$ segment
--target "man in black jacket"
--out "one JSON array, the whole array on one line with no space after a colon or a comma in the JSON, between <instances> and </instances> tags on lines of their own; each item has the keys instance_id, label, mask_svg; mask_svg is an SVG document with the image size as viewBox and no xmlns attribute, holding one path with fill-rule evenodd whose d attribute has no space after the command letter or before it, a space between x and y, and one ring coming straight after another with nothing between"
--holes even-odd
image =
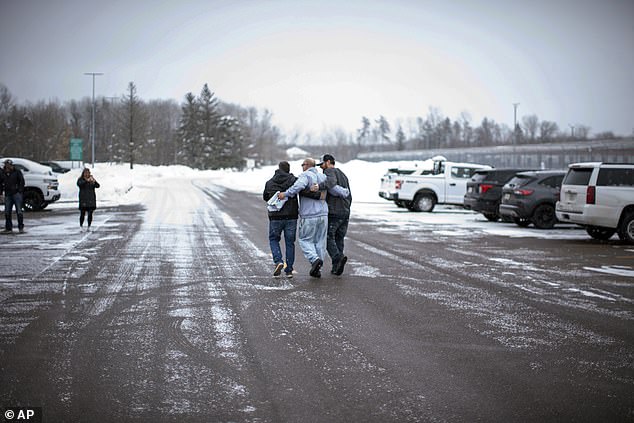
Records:
<instances>
[{"instance_id":1,"label":"man in black jacket","mask_svg":"<svg viewBox=\"0 0 634 423\"><path fill-rule=\"evenodd\" d=\"M269 242L272 255L275 266L273 276L278 277L283 270L288 278L293 278L293 268L295 257L295 244L298 213L298 203L297 196L293 198L288 198L279 211L271 211L269 208ZM282 192L291 187L297 178L290 171L290 164L286 161L281 161L274 175L270 180L266 182L263 194L263 198L266 202L278 192ZM282 253L280 246L281 234L284 233L286 260L285 266Z\"/></svg>"},{"instance_id":2,"label":"man in black jacket","mask_svg":"<svg viewBox=\"0 0 634 423\"><path fill-rule=\"evenodd\" d=\"M1 185L4 192L5 200L5 230L1 233L8 234L13 233L12 214L12 210L15 205L18 224L18 229L20 233L24 233L23 212L22 208L23 202L23 195L25 182L22 172L14 167L12 160L8 159L4 161L4 167L1 173Z\"/></svg>"},{"instance_id":3,"label":"man in black jacket","mask_svg":"<svg viewBox=\"0 0 634 423\"><path fill-rule=\"evenodd\" d=\"M328 194L326 199L328 206L328 218L327 249L332 261L332 268L331 273L337 275L341 275L343 271L348 258L344 253L344 241L347 231L349 220L352 197L349 182L347 176L339 169L335 167L335 158L329 154L325 154L319 164L327 178L325 184L325 188L329 190L337 185L350 190L350 195L345 197Z\"/></svg>"}]
</instances>

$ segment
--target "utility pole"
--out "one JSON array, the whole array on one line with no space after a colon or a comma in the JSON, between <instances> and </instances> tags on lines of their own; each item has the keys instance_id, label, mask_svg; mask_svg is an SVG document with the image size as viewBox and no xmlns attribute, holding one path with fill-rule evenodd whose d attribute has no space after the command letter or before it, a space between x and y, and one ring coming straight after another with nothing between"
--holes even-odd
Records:
<instances>
[{"instance_id":1,"label":"utility pole","mask_svg":"<svg viewBox=\"0 0 634 423\"><path fill-rule=\"evenodd\" d=\"M95 160L95 76L103 75L103 73L97 72L85 72L84 75L88 75L92 76L92 106L91 111L92 109L91 128L91 153L92 167L94 170Z\"/></svg>"},{"instance_id":2,"label":"utility pole","mask_svg":"<svg viewBox=\"0 0 634 423\"><path fill-rule=\"evenodd\" d=\"M575 127L574 125L570 125L569 123L569 127L571 128L571 138L574 139L574 131Z\"/></svg>"},{"instance_id":3,"label":"utility pole","mask_svg":"<svg viewBox=\"0 0 634 423\"><path fill-rule=\"evenodd\" d=\"M513 134L514 144L518 144L518 140L517 121L517 109L520 103L513 103L514 109L514 125Z\"/></svg>"}]
</instances>

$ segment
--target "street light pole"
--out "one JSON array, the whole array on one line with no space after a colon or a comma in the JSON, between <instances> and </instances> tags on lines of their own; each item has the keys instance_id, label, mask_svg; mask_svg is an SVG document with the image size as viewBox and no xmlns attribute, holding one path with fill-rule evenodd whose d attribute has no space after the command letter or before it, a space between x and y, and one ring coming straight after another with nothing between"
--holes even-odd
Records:
<instances>
[{"instance_id":1,"label":"street light pole","mask_svg":"<svg viewBox=\"0 0 634 423\"><path fill-rule=\"evenodd\" d=\"M514 144L517 144L517 107L518 107L520 103L513 103L514 109L514 123L513 134Z\"/></svg>"},{"instance_id":2,"label":"street light pole","mask_svg":"<svg viewBox=\"0 0 634 423\"><path fill-rule=\"evenodd\" d=\"M95 72L87 72L83 75L92 75L92 106L91 111L92 109L91 116L92 114L91 123L91 153L92 167L94 170L95 160L95 76L103 75L103 73Z\"/></svg>"}]
</instances>

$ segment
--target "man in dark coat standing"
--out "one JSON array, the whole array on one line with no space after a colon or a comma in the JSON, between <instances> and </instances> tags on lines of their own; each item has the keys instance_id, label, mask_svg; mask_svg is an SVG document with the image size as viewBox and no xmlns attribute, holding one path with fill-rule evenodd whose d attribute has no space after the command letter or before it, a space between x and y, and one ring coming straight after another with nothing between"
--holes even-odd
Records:
<instances>
[{"instance_id":1,"label":"man in dark coat standing","mask_svg":"<svg viewBox=\"0 0 634 423\"><path fill-rule=\"evenodd\" d=\"M15 205L19 232L24 233L23 212L22 208L24 188L25 184L23 175L21 171L14 167L11 159L4 160L4 167L1 173L0 182L5 198L5 230L1 233L8 234L13 233L12 210Z\"/></svg>"},{"instance_id":2,"label":"man in dark coat standing","mask_svg":"<svg viewBox=\"0 0 634 423\"><path fill-rule=\"evenodd\" d=\"M342 196L336 196L329 193L326 199L328 206L328 218L327 249L332 261L332 268L331 273L337 275L341 275L348 259L344 252L344 239L346 235L349 221L352 198L349 182L347 177L341 169L335 168L335 158L329 154L325 154L319 164L327 178L325 184L325 189L330 190L337 185L346 188L350 191L350 195L346 197Z\"/></svg>"},{"instance_id":3,"label":"man in dark coat standing","mask_svg":"<svg viewBox=\"0 0 634 423\"><path fill-rule=\"evenodd\" d=\"M298 214L298 202L297 197L288 199L279 210L273 212L269 206L269 242L272 255L275 266L273 276L278 277L283 269L287 278L293 277L293 268L295 257L295 244ZM297 178L290 172L290 164L286 161L281 161L273 177L266 182L263 194L263 199L268 202L277 192L283 192L294 184ZM282 233L284 233L286 260L284 264L280 243Z\"/></svg>"}]
</instances>

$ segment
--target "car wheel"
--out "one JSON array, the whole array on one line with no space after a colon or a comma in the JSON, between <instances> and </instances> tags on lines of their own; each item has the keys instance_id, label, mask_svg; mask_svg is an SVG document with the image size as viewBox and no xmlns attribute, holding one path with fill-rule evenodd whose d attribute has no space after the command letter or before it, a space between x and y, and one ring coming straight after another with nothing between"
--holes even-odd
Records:
<instances>
[{"instance_id":1,"label":"car wheel","mask_svg":"<svg viewBox=\"0 0 634 423\"><path fill-rule=\"evenodd\" d=\"M434 209L435 205L435 200L433 196L429 194L424 193L422 194L418 194L415 198L412 205L414 211L421 212L430 212Z\"/></svg>"},{"instance_id":2,"label":"car wheel","mask_svg":"<svg viewBox=\"0 0 634 423\"><path fill-rule=\"evenodd\" d=\"M529 226L531 222L529 219L514 217L513 220L517 225L521 227L525 227Z\"/></svg>"},{"instance_id":3,"label":"car wheel","mask_svg":"<svg viewBox=\"0 0 634 423\"><path fill-rule=\"evenodd\" d=\"M43 209L44 200L43 196L40 192L33 190L29 190L24 192L23 205L23 209L26 211L38 211Z\"/></svg>"},{"instance_id":4,"label":"car wheel","mask_svg":"<svg viewBox=\"0 0 634 423\"><path fill-rule=\"evenodd\" d=\"M484 214L485 218L490 221L495 222L499 219L499 216L497 214L493 214L487 213L488 214Z\"/></svg>"},{"instance_id":5,"label":"car wheel","mask_svg":"<svg viewBox=\"0 0 634 423\"><path fill-rule=\"evenodd\" d=\"M616 229L602 227L594 226L586 226L586 232L593 238L599 240L607 240L611 238L615 233Z\"/></svg>"},{"instance_id":6,"label":"car wheel","mask_svg":"<svg viewBox=\"0 0 634 423\"><path fill-rule=\"evenodd\" d=\"M618 229L618 235L621 240L630 244L634 244L634 213L630 213L624 216Z\"/></svg>"},{"instance_id":7,"label":"car wheel","mask_svg":"<svg viewBox=\"0 0 634 423\"><path fill-rule=\"evenodd\" d=\"M555 210L553 206L549 204L543 204L538 206L535 210L531 219L536 228L541 229L549 229L553 228L557 220L555 214Z\"/></svg>"}]
</instances>

